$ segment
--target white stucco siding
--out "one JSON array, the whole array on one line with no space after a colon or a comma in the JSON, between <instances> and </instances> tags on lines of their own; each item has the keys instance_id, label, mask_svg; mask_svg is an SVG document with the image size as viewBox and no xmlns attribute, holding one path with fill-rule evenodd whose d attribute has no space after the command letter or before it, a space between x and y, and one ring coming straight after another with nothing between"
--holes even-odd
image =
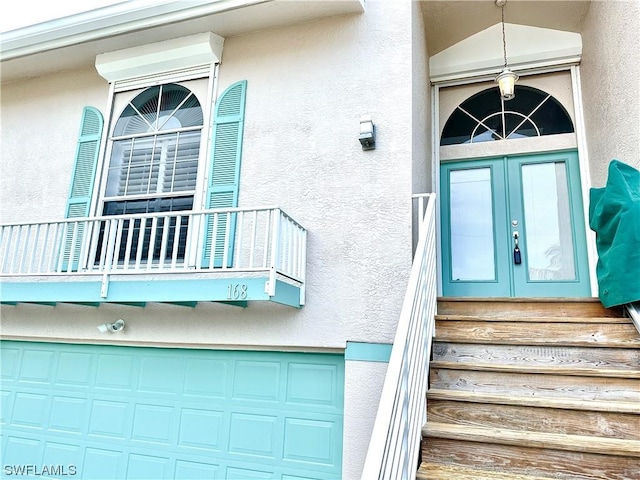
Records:
<instances>
[{"instance_id":1,"label":"white stucco siding","mask_svg":"<svg viewBox=\"0 0 640 480\"><path fill-rule=\"evenodd\" d=\"M640 92L638 80L640 76L640 63L637 58L640 47L640 2L633 0L606 2L595 1L591 2L582 33L584 46L581 67L581 76L587 141L592 185L596 188L606 183L608 163L614 158L640 169Z\"/></svg>"},{"instance_id":2,"label":"white stucco siding","mask_svg":"<svg viewBox=\"0 0 640 480\"><path fill-rule=\"evenodd\" d=\"M405 8L392 2L370 2L365 14L339 17L287 28L227 38L220 73L220 90L239 79L248 80L246 116L240 196L240 205L278 204L309 230L307 304L298 319L333 324L327 333L334 340L340 330L345 340L387 342L392 340L411 261L411 68L409 18ZM370 114L376 126L377 149L364 152L357 140L361 114ZM300 326L317 334L320 327Z\"/></svg>"},{"instance_id":3,"label":"white stucco siding","mask_svg":"<svg viewBox=\"0 0 640 480\"><path fill-rule=\"evenodd\" d=\"M61 305L51 308L20 306L3 308L3 330L6 335L74 341L105 341L95 325L121 317L129 320L123 342L177 344L343 349L346 341L392 342L411 263L412 116L410 11L395 2L370 2L365 14L336 17L293 26L226 38L217 93L238 80L248 80L245 130L239 204L244 207L279 205L309 230L306 306L300 311L272 305L254 304L245 309L205 304L189 309L148 305L145 309L104 305L98 309ZM107 117L108 85L91 67L3 86L2 221L36 221L62 219L70 181L82 106L97 106ZM360 115L371 114L377 128L377 149L364 152L358 141Z\"/></svg>"},{"instance_id":4,"label":"white stucco siding","mask_svg":"<svg viewBox=\"0 0 640 480\"><path fill-rule=\"evenodd\" d=\"M345 366L345 391L343 449L345 458L343 465L342 480L359 480L364 465L373 427L388 364L384 363L353 361L346 361Z\"/></svg>"},{"instance_id":5,"label":"white stucco siding","mask_svg":"<svg viewBox=\"0 0 640 480\"><path fill-rule=\"evenodd\" d=\"M429 79L428 55L424 20L419 2L412 0L412 114L413 150L412 154L413 162L413 193L423 193L431 190L431 152L432 148L431 141L431 87Z\"/></svg>"},{"instance_id":6,"label":"white stucco siding","mask_svg":"<svg viewBox=\"0 0 640 480\"><path fill-rule=\"evenodd\" d=\"M40 221L58 220L64 217L66 201L69 190L77 140L81 121L82 109L85 105L92 105L104 112L108 97L108 86L99 76L92 66L82 69L51 74L46 76L2 85L0 109L2 117L2 127L0 131L0 143L2 147L0 162L0 218L1 222Z\"/></svg>"}]
</instances>

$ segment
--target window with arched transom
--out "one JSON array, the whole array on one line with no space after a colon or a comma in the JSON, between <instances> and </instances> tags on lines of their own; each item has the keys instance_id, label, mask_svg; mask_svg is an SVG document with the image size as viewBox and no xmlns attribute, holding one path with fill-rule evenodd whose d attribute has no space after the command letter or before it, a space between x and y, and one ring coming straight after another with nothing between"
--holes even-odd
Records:
<instances>
[{"instance_id":1,"label":"window with arched transom","mask_svg":"<svg viewBox=\"0 0 640 480\"><path fill-rule=\"evenodd\" d=\"M111 138L112 142L105 195L105 214L143 213L191 209L195 191L203 121L203 110L198 99L190 89L178 84L171 83L147 88L128 102L115 123Z\"/></svg>"},{"instance_id":2,"label":"window with arched transom","mask_svg":"<svg viewBox=\"0 0 640 480\"><path fill-rule=\"evenodd\" d=\"M568 133L574 132L573 123L568 113L558 100L548 93L530 86L516 85L515 98L506 102L501 99L498 87L489 88L472 96L459 105L450 116L445 124L441 138L441 146L485 142Z\"/></svg>"}]
</instances>

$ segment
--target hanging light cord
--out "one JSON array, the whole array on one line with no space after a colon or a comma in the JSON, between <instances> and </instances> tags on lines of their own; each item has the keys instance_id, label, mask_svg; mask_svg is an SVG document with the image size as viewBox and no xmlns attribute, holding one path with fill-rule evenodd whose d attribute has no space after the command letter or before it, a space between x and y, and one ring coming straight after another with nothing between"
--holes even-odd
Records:
<instances>
[{"instance_id":1,"label":"hanging light cord","mask_svg":"<svg viewBox=\"0 0 640 480\"><path fill-rule=\"evenodd\" d=\"M503 43L504 63L504 67L506 70L507 66L507 62L506 41L505 29L504 16L504 3L501 7L501 12L502 34Z\"/></svg>"}]
</instances>

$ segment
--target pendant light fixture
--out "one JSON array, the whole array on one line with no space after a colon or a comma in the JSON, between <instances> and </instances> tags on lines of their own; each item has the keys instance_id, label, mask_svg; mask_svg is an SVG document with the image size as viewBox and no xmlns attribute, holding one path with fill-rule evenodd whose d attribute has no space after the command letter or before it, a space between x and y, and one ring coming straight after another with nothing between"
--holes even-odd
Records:
<instances>
[{"instance_id":1,"label":"pendant light fixture","mask_svg":"<svg viewBox=\"0 0 640 480\"><path fill-rule=\"evenodd\" d=\"M502 71L495 79L499 86L501 98L505 101L512 100L515 96L515 83L519 78L517 74L516 74L508 68L506 48L506 41L504 17L504 8L507 0L496 0L496 5L501 8L501 17L502 33L504 62L504 67Z\"/></svg>"}]
</instances>

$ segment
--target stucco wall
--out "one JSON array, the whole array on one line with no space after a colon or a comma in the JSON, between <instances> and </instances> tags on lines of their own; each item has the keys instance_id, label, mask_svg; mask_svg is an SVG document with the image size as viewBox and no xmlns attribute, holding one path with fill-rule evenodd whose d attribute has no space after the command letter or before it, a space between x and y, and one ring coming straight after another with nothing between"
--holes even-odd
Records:
<instances>
[{"instance_id":1,"label":"stucco wall","mask_svg":"<svg viewBox=\"0 0 640 480\"><path fill-rule=\"evenodd\" d=\"M615 1L592 1L582 30L583 48L581 70L584 110L592 185L596 187L604 185L607 177L607 166L612 159L617 159L640 169L640 67L639 57L640 47L640 3L636 0L619 0Z\"/></svg>"},{"instance_id":2,"label":"stucco wall","mask_svg":"<svg viewBox=\"0 0 640 480\"><path fill-rule=\"evenodd\" d=\"M420 155L412 158L412 148L424 145L412 136L412 114L423 123L426 113L412 108L411 11L401 2L371 1L363 13L226 38L220 72L218 93L237 80L248 80L244 145L240 192L240 206L280 205L309 230L306 305L302 310L255 302L244 308L204 303L192 308L155 304L144 307L105 305L98 307L59 304L54 307L22 304L2 307L2 335L31 340L178 346L205 348L258 348L311 351L341 351L348 341L392 343L411 263L411 189L424 182ZM0 214L3 222L55 220L63 218L82 106L93 105L106 114L108 86L90 65L81 70L64 72L2 86L3 143ZM364 460L386 364L348 361L346 370L344 478L357 478ZM358 141L360 115L371 114L378 133L376 150L363 152ZM95 326L123 317L128 324L121 334L105 336Z\"/></svg>"},{"instance_id":3,"label":"stucco wall","mask_svg":"<svg viewBox=\"0 0 640 480\"><path fill-rule=\"evenodd\" d=\"M431 157L432 153L431 128L431 88L429 80L428 58L425 27L420 2L412 1L412 23L411 27L412 39L412 169L412 191L416 194L430 192L432 188L431 177ZM418 215L416 210L414 218L414 225L418 224ZM417 228L414 232L414 241L417 242ZM414 201L413 205L417 207L417 201Z\"/></svg>"},{"instance_id":4,"label":"stucco wall","mask_svg":"<svg viewBox=\"0 0 640 480\"><path fill-rule=\"evenodd\" d=\"M410 12L395 2L370 2L366 14L337 17L305 24L226 38L218 92L237 80L248 79L245 133L240 192L240 206L280 205L309 230L307 304L301 311L256 304L243 310L204 304L188 311L166 308L133 310L135 319L165 323L167 328L154 331L132 325L126 339L135 342L192 342L198 329L210 335L198 336L196 342L205 344L342 348L347 340L390 343L393 337L411 261L411 202L412 174L411 95ZM37 221L63 218L82 106L89 104L105 110L109 86L89 67L82 70L61 73L3 86L2 177L2 221ZM29 322L19 322L21 306L4 311L5 333L85 340L103 340L94 330L102 316L121 316L118 308L82 309L83 323L63 305L31 317ZM378 131L377 150L364 152L358 141L360 115L371 113ZM64 319L65 329L45 333L44 323Z\"/></svg>"},{"instance_id":5,"label":"stucco wall","mask_svg":"<svg viewBox=\"0 0 640 480\"><path fill-rule=\"evenodd\" d=\"M69 190L82 109L86 105L93 105L104 113L108 97L108 86L91 65L83 69L53 73L46 76L2 85L0 112L2 119L2 128L0 132L1 155L0 160L0 222L10 222L55 220L64 218L67 195Z\"/></svg>"}]
</instances>

